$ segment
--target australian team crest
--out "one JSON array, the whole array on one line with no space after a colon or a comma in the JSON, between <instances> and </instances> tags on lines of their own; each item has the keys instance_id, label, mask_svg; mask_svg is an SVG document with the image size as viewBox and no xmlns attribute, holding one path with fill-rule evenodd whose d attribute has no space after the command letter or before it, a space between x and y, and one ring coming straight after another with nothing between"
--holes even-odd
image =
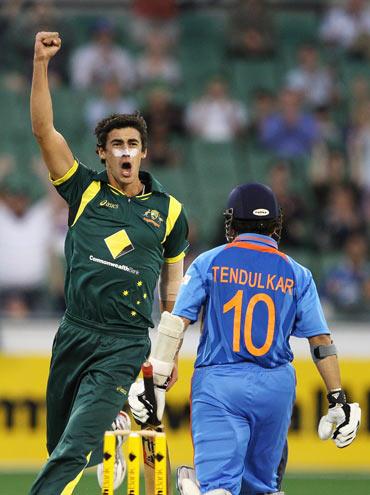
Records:
<instances>
[{"instance_id":1,"label":"australian team crest","mask_svg":"<svg viewBox=\"0 0 370 495\"><path fill-rule=\"evenodd\" d=\"M143 219L147 222L152 224L156 227L159 228L163 222L163 219L160 214L158 210L156 210L149 209L145 211Z\"/></svg>"}]
</instances>

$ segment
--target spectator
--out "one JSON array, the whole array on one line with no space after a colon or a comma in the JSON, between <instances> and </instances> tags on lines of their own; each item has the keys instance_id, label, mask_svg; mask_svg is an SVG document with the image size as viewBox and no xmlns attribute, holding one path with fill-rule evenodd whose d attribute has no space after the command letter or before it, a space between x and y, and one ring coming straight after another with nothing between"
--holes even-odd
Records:
<instances>
[{"instance_id":1,"label":"spectator","mask_svg":"<svg viewBox=\"0 0 370 495\"><path fill-rule=\"evenodd\" d=\"M322 142L328 145L334 145L338 146L343 140L343 136L339 127L337 123L334 119L329 107L327 106L320 106L315 109L314 114L317 124L318 129L318 133Z\"/></svg>"},{"instance_id":2,"label":"spectator","mask_svg":"<svg viewBox=\"0 0 370 495\"><path fill-rule=\"evenodd\" d=\"M114 28L112 23L105 19L101 19L95 23L92 32L92 38L90 42L76 49L72 55L71 62L71 80L76 89L89 89L101 84L105 81L109 80L116 79L121 87L128 90L132 89L136 81L135 66L131 57L127 51L114 43Z\"/></svg>"},{"instance_id":3,"label":"spectator","mask_svg":"<svg viewBox=\"0 0 370 495\"><path fill-rule=\"evenodd\" d=\"M358 107L352 115L353 125L349 132L348 139L348 148L350 163L351 178L355 183L364 187L370 195L370 100L363 103L362 107Z\"/></svg>"},{"instance_id":4,"label":"spectator","mask_svg":"<svg viewBox=\"0 0 370 495\"><path fill-rule=\"evenodd\" d=\"M328 44L335 45L348 51L354 53L368 53L368 46L370 34L370 9L365 0L346 0L344 6L334 6L330 8L323 20L320 30L321 39Z\"/></svg>"},{"instance_id":5,"label":"spectator","mask_svg":"<svg viewBox=\"0 0 370 495\"><path fill-rule=\"evenodd\" d=\"M253 97L251 115L251 119L248 130L252 138L256 139L259 134L260 128L265 119L274 113L276 104L275 95L271 92L262 88L256 90Z\"/></svg>"},{"instance_id":6,"label":"spectator","mask_svg":"<svg viewBox=\"0 0 370 495\"><path fill-rule=\"evenodd\" d=\"M229 48L231 53L235 56L246 58L253 57L264 57L273 55L275 50L275 38L273 21L270 6L268 6L266 0L238 0L231 13L229 33L230 44Z\"/></svg>"},{"instance_id":7,"label":"spectator","mask_svg":"<svg viewBox=\"0 0 370 495\"><path fill-rule=\"evenodd\" d=\"M145 85L154 82L161 82L170 86L174 86L178 85L181 79L181 71L178 63L169 53L169 41L164 35L157 32L153 32L148 37L145 51L143 55L138 58L137 65L137 72L140 84Z\"/></svg>"},{"instance_id":8,"label":"spectator","mask_svg":"<svg viewBox=\"0 0 370 495\"><path fill-rule=\"evenodd\" d=\"M133 0L133 17L131 27L133 37L137 43L145 45L149 33L161 31L170 41L175 44L179 35L179 28L177 20L178 10L175 0Z\"/></svg>"},{"instance_id":9,"label":"spectator","mask_svg":"<svg viewBox=\"0 0 370 495\"><path fill-rule=\"evenodd\" d=\"M365 231L365 224L363 214L361 210L361 200L350 185L338 185L330 190L328 201L325 209L320 212L320 216L318 215L316 243L319 248L325 250L336 250L341 249L352 235Z\"/></svg>"},{"instance_id":10,"label":"spectator","mask_svg":"<svg viewBox=\"0 0 370 495\"><path fill-rule=\"evenodd\" d=\"M343 130L339 126L335 119L334 121L333 115L328 106L317 107L314 113L318 128L319 140L316 142L311 155L310 164L310 174L314 182L319 182L326 179L328 163L330 163L331 157L337 153L340 157L343 148L344 134ZM337 182L337 177L335 177L333 184Z\"/></svg>"},{"instance_id":11,"label":"spectator","mask_svg":"<svg viewBox=\"0 0 370 495\"><path fill-rule=\"evenodd\" d=\"M262 144L282 158L296 158L309 155L311 152L314 144L319 137L318 126L317 121L311 113L304 112L302 108L300 98L298 93L290 89L283 89L280 95L280 109L273 114L266 117L261 124L260 131L260 139Z\"/></svg>"},{"instance_id":12,"label":"spectator","mask_svg":"<svg viewBox=\"0 0 370 495\"><path fill-rule=\"evenodd\" d=\"M239 136L246 127L247 123L247 113L242 103L232 99L228 92L228 88L226 82L218 77L210 81L207 86L204 95L198 100L190 103L186 111L186 124L190 133L194 136L210 142L228 142Z\"/></svg>"},{"instance_id":13,"label":"spectator","mask_svg":"<svg viewBox=\"0 0 370 495\"><path fill-rule=\"evenodd\" d=\"M150 137L150 145L148 148L148 153L146 162L147 166L158 168L172 168L178 166L180 157L178 151L171 142L168 137L165 133L158 132Z\"/></svg>"},{"instance_id":14,"label":"spectator","mask_svg":"<svg viewBox=\"0 0 370 495\"><path fill-rule=\"evenodd\" d=\"M161 134L161 135L166 134L168 138L174 134L181 135L184 133L183 110L180 106L173 102L172 96L168 89L162 86L158 86L149 92L146 106L143 113L144 118L147 123L149 135L152 137Z\"/></svg>"},{"instance_id":15,"label":"spectator","mask_svg":"<svg viewBox=\"0 0 370 495\"><path fill-rule=\"evenodd\" d=\"M366 272L366 277L362 285L362 301L359 308L358 313L365 316L368 322L368 320L370 309L370 274ZM357 318L357 313L356 316Z\"/></svg>"},{"instance_id":16,"label":"spectator","mask_svg":"<svg viewBox=\"0 0 370 495\"><path fill-rule=\"evenodd\" d=\"M288 88L298 91L301 95L306 103L315 108L320 106L332 104L336 96L336 89L330 68L321 64L319 58L318 50L313 46L307 44L300 48L298 55L298 66L289 71L286 78L286 83Z\"/></svg>"},{"instance_id":17,"label":"spectator","mask_svg":"<svg viewBox=\"0 0 370 495\"><path fill-rule=\"evenodd\" d=\"M63 53L61 57L50 64L50 77L52 84L57 85L68 80L67 62L73 42L73 32L65 18L56 7L53 0L34 0L27 5L22 6L16 16L14 16L6 37L9 48L12 57L7 61L7 65L17 73L27 79L31 77L35 34L39 31L58 31L63 36ZM18 1L16 1L13 8L15 9Z\"/></svg>"},{"instance_id":18,"label":"spectator","mask_svg":"<svg viewBox=\"0 0 370 495\"><path fill-rule=\"evenodd\" d=\"M369 83L367 78L363 76L357 76L351 81L349 98L352 112L352 116L356 115L357 110L358 111L365 105L370 101L370 92Z\"/></svg>"},{"instance_id":19,"label":"spectator","mask_svg":"<svg viewBox=\"0 0 370 495\"><path fill-rule=\"evenodd\" d=\"M370 274L370 264L368 254L368 246L366 238L361 234L357 234L349 237L345 244L345 255L343 261L339 263L328 272L323 281L323 298L337 310L347 312L360 311L364 309L370 310L370 301L367 297ZM363 308L363 303L367 300L367 308Z\"/></svg>"},{"instance_id":20,"label":"spectator","mask_svg":"<svg viewBox=\"0 0 370 495\"><path fill-rule=\"evenodd\" d=\"M337 187L347 184L347 170L345 156L339 149L334 148L329 150L327 154L320 160L312 160L312 164L310 172L315 201L316 210L316 215L318 215L327 207L332 190Z\"/></svg>"},{"instance_id":21,"label":"spectator","mask_svg":"<svg viewBox=\"0 0 370 495\"><path fill-rule=\"evenodd\" d=\"M66 266L64 248L65 250L65 241L68 231L68 221L69 209L65 200L58 194L48 178L45 174L45 165L43 161L39 156L35 156L32 162L32 170L39 179L40 183L44 185L44 189L47 193L47 200L51 213L51 228L52 230L50 242L50 264L51 268L48 281L48 298L52 312L60 317L65 311L64 284Z\"/></svg>"},{"instance_id":22,"label":"spectator","mask_svg":"<svg viewBox=\"0 0 370 495\"><path fill-rule=\"evenodd\" d=\"M271 168L268 181L278 200L278 202L283 211L284 219L282 233L282 246L291 247L307 247L307 240L306 235L307 231L308 209L303 197L294 192L292 185L292 180L289 165L283 162L278 162Z\"/></svg>"},{"instance_id":23,"label":"spectator","mask_svg":"<svg viewBox=\"0 0 370 495\"><path fill-rule=\"evenodd\" d=\"M51 213L48 203L42 200L32 205L26 186L17 182L8 180L2 187L0 198L0 229L1 233L0 240L0 311L8 316L23 317L34 311L40 311L41 303L49 268L49 260L51 240Z\"/></svg>"},{"instance_id":24,"label":"spectator","mask_svg":"<svg viewBox=\"0 0 370 495\"><path fill-rule=\"evenodd\" d=\"M103 82L100 88L100 96L91 98L87 102L85 108L85 119L89 128L93 130L97 122L98 122L108 115L115 113L126 114L124 113L133 114L138 108L136 100L132 97L125 95L123 89L115 78Z\"/></svg>"},{"instance_id":25,"label":"spectator","mask_svg":"<svg viewBox=\"0 0 370 495\"><path fill-rule=\"evenodd\" d=\"M11 47L7 45L8 39L8 31L13 25L16 21L17 17L20 13L21 8L22 6L23 0L4 0L0 5L0 43L3 48L0 54L0 64L5 68L5 63L9 63L11 61L6 59L10 57L8 52Z\"/></svg>"}]
</instances>

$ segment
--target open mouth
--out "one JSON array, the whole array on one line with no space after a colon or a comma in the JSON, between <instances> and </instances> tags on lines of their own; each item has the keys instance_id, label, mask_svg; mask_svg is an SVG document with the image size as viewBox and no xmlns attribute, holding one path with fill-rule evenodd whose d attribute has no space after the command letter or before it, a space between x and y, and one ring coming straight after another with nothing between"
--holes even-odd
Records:
<instances>
[{"instance_id":1,"label":"open mouth","mask_svg":"<svg viewBox=\"0 0 370 495\"><path fill-rule=\"evenodd\" d=\"M124 177L130 177L132 168L132 166L130 162L123 162L121 165L121 167L122 173Z\"/></svg>"}]
</instances>

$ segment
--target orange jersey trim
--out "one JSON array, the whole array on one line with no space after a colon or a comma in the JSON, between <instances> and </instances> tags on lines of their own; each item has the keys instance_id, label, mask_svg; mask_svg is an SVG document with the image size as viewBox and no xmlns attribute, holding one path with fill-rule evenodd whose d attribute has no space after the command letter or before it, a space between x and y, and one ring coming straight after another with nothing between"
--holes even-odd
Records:
<instances>
[{"instance_id":1,"label":"orange jersey trim","mask_svg":"<svg viewBox=\"0 0 370 495\"><path fill-rule=\"evenodd\" d=\"M270 247L258 246L254 244L246 242L236 241L237 242L233 242L226 246L226 249L229 248L235 247L252 250L263 252L266 252L271 254L275 254L281 257L287 262L289 262L287 255L279 251L275 248Z\"/></svg>"},{"instance_id":2,"label":"orange jersey trim","mask_svg":"<svg viewBox=\"0 0 370 495\"><path fill-rule=\"evenodd\" d=\"M251 236L248 235L248 239L244 240L239 240L237 239L233 241L233 243L240 242L244 242L255 241L264 244L269 244L267 245L277 248L274 246L276 246L275 242L272 240L270 241L266 239L262 239L257 237Z\"/></svg>"}]
</instances>

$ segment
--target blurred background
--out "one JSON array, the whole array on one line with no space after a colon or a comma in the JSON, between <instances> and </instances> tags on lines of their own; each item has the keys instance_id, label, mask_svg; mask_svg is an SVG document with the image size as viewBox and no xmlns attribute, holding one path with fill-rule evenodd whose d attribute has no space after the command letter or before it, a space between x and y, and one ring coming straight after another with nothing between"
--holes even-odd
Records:
<instances>
[{"instance_id":1,"label":"blurred background","mask_svg":"<svg viewBox=\"0 0 370 495\"><path fill-rule=\"evenodd\" d=\"M325 393L310 358L306 343L295 342L298 389L290 436L289 494L343 494L370 495L370 268L369 247L370 225L370 6L367 0L78 0L0 0L0 305L0 494L9 495L27 493L28 478L22 478L21 470L38 468L45 457L45 386L52 341L64 308L64 239L66 234L68 210L63 200L53 191L30 128L29 97L35 32L42 30L59 31L64 46L49 66L56 126L81 162L98 171L101 166L95 152L94 126L98 120L113 112L130 113L140 109L149 126L149 150L143 165L185 206L189 217L191 250L186 260L187 266L201 251L225 242L222 214L229 191L239 183L258 180L272 186L284 211L284 229L280 248L313 271L330 327L334 332L343 365L343 383L351 400L362 403L363 422L358 440L343 452L316 439L316 422L326 407ZM181 381L170 394L166 420L175 464L193 462L189 431L189 380L198 338L197 329L192 329L187 337L180 367Z\"/></svg>"}]
</instances>

